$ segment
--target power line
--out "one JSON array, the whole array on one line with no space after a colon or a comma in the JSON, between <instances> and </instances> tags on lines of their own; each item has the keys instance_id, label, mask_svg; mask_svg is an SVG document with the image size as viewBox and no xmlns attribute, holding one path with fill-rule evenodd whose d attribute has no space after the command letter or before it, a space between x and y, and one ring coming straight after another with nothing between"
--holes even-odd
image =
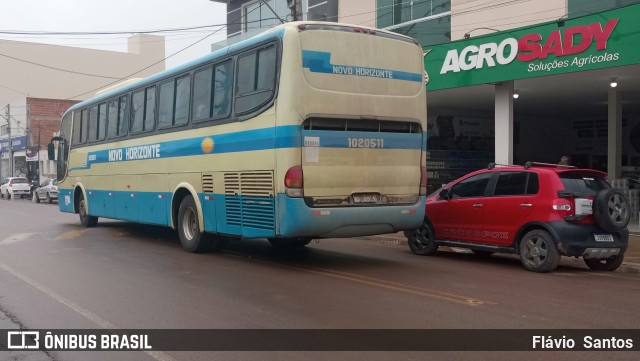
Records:
<instances>
[{"instance_id":1,"label":"power line","mask_svg":"<svg viewBox=\"0 0 640 361\"><path fill-rule=\"evenodd\" d=\"M17 93L24 95L29 96L29 94L9 87L4 85L0 84L0 87L4 88Z\"/></svg>"},{"instance_id":2,"label":"power line","mask_svg":"<svg viewBox=\"0 0 640 361\"><path fill-rule=\"evenodd\" d=\"M177 32L181 31L203 29L229 25L224 23L222 24L215 24L187 27L163 29L143 30L111 31L96 31L92 32L86 31L69 32L51 31L34 31L12 30L0 30L0 34L25 35L108 35L131 34L148 34L168 32Z\"/></svg>"},{"instance_id":3,"label":"power line","mask_svg":"<svg viewBox=\"0 0 640 361\"><path fill-rule=\"evenodd\" d=\"M17 58L4 54L0 53L0 56L3 57L9 58L17 61L26 63L54 70L80 75L96 77L112 79L120 79L116 77L114 77L101 75L79 72L75 71L66 69L59 68L47 65L26 60Z\"/></svg>"},{"instance_id":4,"label":"power line","mask_svg":"<svg viewBox=\"0 0 640 361\"><path fill-rule=\"evenodd\" d=\"M117 83L152 67L172 57L193 46L208 38L216 33L222 29L221 28L204 37L199 40L180 50L152 64L144 68L137 71L126 76L121 78L117 78L114 82L109 83L94 89L85 92L65 99L67 100L71 100L82 96L86 94L90 93Z\"/></svg>"},{"instance_id":5,"label":"power line","mask_svg":"<svg viewBox=\"0 0 640 361\"><path fill-rule=\"evenodd\" d=\"M109 86L115 84L120 81L128 78L152 67L176 55L189 48L214 35L218 32L227 27L226 25L214 31L210 34L182 49L146 67L126 76L119 79L115 81L77 95L65 99L70 100L98 90ZM234 24L242 20L243 17L246 17L252 12L260 7L256 7L242 16L237 20L230 24Z\"/></svg>"}]
</instances>

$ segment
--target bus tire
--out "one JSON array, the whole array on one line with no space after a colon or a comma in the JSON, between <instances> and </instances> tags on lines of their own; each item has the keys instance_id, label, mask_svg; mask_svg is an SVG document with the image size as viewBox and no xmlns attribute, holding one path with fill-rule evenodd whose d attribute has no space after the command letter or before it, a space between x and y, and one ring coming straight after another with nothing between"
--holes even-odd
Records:
<instances>
[{"instance_id":1,"label":"bus tire","mask_svg":"<svg viewBox=\"0 0 640 361\"><path fill-rule=\"evenodd\" d=\"M80 219L81 224L86 227L95 227L98 221L98 217L89 215L87 212L86 202L82 193L80 193L80 197L78 205L78 211Z\"/></svg>"},{"instance_id":2,"label":"bus tire","mask_svg":"<svg viewBox=\"0 0 640 361\"><path fill-rule=\"evenodd\" d=\"M208 251L212 245L211 239L201 232L200 232L197 206L192 195L187 195L182 201L179 208L177 227L181 244L184 250L196 253L200 253Z\"/></svg>"}]
</instances>

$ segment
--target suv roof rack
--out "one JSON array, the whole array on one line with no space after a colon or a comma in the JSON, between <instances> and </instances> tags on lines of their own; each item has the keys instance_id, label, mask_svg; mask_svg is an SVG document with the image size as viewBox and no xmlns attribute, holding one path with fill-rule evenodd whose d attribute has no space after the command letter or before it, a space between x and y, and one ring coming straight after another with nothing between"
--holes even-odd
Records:
<instances>
[{"instance_id":1,"label":"suv roof rack","mask_svg":"<svg viewBox=\"0 0 640 361\"><path fill-rule=\"evenodd\" d=\"M531 168L533 166L553 167L560 168L566 168L573 169L571 168L576 168L578 167L568 165L564 165L548 163L536 162L527 161L524 166L525 169Z\"/></svg>"},{"instance_id":2,"label":"suv roof rack","mask_svg":"<svg viewBox=\"0 0 640 361\"><path fill-rule=\"evenodd\" d=\"M518 166L516 165L507 164L503 164L492 162L488 164L487 169L491 170L497 166Z\"/></svg>"}]
</instances>

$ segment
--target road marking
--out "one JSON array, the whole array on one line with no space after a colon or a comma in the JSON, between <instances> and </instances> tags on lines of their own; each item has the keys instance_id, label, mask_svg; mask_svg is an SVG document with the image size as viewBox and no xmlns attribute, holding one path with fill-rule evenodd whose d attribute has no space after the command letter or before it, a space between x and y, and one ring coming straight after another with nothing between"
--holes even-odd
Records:
<instances>
[{"instance_id":1,"label":"road marking","mask_svg":"<svg viewBox=\"0 0 640 361\"><path fill-rule=\"evenodd\" d=\"M76 230L68 231L56 237L56 240L68 240L75 239L83 235L87 230L85 229L78 229L80 230Z\"/></svg>"},{"instance_id":2,"label":"road marking","mask_svg":"<svg viewBox=\"0 0 640 361\"><path fill-rule=\"evenodd\" d=\"M463 295L459 295L438 290L414 286L402 283L350 273L315 267L304 267L287 265L275 263L264 259L259 259L252 257L251 260L273 266L293 269L299 271L345 280L370 286L392 290L425 297L433 298L473 307L484 305L497 305L498 303L493 301L483 300ZM247 258L245 254L238 252L226 252L224 254L243 258Z\"/></svg>"},{"instance_id":3,"label":"road marking","mask_svg":"<svg viewBox=\"0 0 640 361\"><path fill-rule=\"evenodd\" d=\"M628 279L636 281L640 281L640 278L634 277L623 276L612 274L608 274L591 272L587 274L595 275L603 277L619 278L624 279Z\"/></svg>"},{"instance_id":4,"label":"road marking","mask_svg":"<svg viewBox=\"0 0 640 361\"><path fill-rule=\"evenodd\" d=\"M432 298L436 298L461 304L469 306L488 305L496 305L497 302L482 300L472 297L450 293L428 288L419 287L402 283L345 272L313 267L294 267L305 271L348 280L360 283L374 286Z\"/></svg>"},{"instance_id":5,"label":"road marking","mask_svg":"<svg viewBox=\"0 0 640 361\"><path fill-rule=\"evenodd\" d=\"M21 273L9 266L3 263L0 263L0 268L20 279L26 283L42 292L48 296L66 306L77 313L86 318L103 329L112 330L120 329L119 327L76 303L67 299L27 276ZM142 351L158 361L176 361L174 358L160 351Z\"/></svg>"},{"instance_id":6,"label":"road marking","mask_svg":"<svg viewBox=\"0 0 640 361\"><path fill-rule=\"evenodd\" d=\"M35 233L21 233L17 234L11 235L7 237L0 241L0 245L6 245L20 242L28 238L34 234Z\"/></svg>"},{"instance_id":7,"label":"road marking","mask_svg":"<svg viewBox=\"0 0 640 361\"><path fill-rule=\"evenodd\" d=\"M129 230L125 228L120 227L118 228L113 228L111 231L112 235L116 237L124 237L129 236L132 234Z\"/></svg>"}]
</instances>

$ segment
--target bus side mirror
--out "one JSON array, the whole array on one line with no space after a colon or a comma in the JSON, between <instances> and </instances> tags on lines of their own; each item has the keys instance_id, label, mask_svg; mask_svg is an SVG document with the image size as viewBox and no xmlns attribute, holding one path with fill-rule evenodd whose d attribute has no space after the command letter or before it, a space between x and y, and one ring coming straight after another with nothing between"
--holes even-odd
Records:
<instances>
[{"instance_id":1,"label":"bus side mirror","mask_svg":"<svg viewBox=\"0 0 640 361\"><path fill-rule=\"evenodd\" d=\"M48 146L48 159L51 160L55 160L55 147L53 143L49 143Z\"/></svg>"}]
</instances>

